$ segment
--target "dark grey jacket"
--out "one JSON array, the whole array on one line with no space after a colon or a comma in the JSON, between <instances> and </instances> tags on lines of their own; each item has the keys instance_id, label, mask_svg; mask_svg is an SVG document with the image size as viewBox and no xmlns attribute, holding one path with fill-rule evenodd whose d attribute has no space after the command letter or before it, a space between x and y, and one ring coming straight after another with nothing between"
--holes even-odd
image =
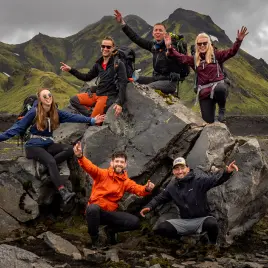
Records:
<instances>
[{"instance_id":1,"label":"dark grey jacket","mask_svg":"<svg viewBox=\"0 0 268 268\"><path fill-rule=\"evenodd\" d=\"M172 200L176 204L180 211L181 218L188 219L208 216L210 212L207 199L207 191L214 187L218 186L230 179L232 173L228 173L224 171L219 172L215 174L208 174L203 172L199 172L192 170L182 179L176 179L169 184L162 192L149 202L149 204L145 206L152 210L158 206Z\"/></svg>"}]
</instances>

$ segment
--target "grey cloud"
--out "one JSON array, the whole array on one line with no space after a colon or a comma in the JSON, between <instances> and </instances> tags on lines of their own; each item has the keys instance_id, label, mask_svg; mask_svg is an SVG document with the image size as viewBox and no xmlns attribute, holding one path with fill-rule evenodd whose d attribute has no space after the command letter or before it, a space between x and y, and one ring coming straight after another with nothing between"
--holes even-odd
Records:
<instances>
[{"instance_id":1,"label":"grey cloud","mask_svg":"<svg viewBox=\"0 0 268 268\"><path fill-rule=\"evenodd\" d=\"M195 0L171 0L165 1L161 0L142 0L128 1L116 0L110 1L76 0L59 0L55 1L49 0L44 1L26 0L0 0L1 7L0 12L0 40L9 43L19 43L27 40L40 32L53 36L67 36L77 32L89 24L97 21L105 15L112 15L114 9L119 9L124 15L131 14L137 15L144 19L151 24L156 22L165 20L173 11L179 7L196 11L203 14L209 15L215 23L223 29L232 40L235 40L237 29L244 25L248 27L250 34L245 40L242 47L249 53L257 57L262 57L268 61L267 48L268 50L268 33L263 29L268 28L268 19L266 14L268 13L268 0L205 0L201 1Z\"/></svg>"}]
</instances>

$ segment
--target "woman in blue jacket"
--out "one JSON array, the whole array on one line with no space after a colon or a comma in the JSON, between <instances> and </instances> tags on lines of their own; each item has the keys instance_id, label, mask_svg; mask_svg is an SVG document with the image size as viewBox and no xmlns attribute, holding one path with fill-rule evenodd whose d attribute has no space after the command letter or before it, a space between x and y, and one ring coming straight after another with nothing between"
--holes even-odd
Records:
<instances>
[{"instance_id":1,"label":"woman in blue jacket","mask_svg":"<svg viewBox=\"0 0 268 268\"><path fill-rule=\"evenodd\" d=\"M47 167L52 181L59 191L65 204L76 194L67 190L61 182L60 175L57 165L62 162L73 156L73 149L71 145L55 143L53 139L53 131L62 123L68 122L83 123L89 123L91 126L104 121L104 115L98 115L94 118L88 117L81 115L69 113L64 111L58 110L51 92L47 89L38 89L38 103L37 107L33 107L21 120L17 122L9 129L0 135L0 142L7 140L12 137L23 133L30 127L29 131L31 135L29 140L25 144L26 157L29 159L33 159L41 163Z\"/></svg>"}]
</instances>

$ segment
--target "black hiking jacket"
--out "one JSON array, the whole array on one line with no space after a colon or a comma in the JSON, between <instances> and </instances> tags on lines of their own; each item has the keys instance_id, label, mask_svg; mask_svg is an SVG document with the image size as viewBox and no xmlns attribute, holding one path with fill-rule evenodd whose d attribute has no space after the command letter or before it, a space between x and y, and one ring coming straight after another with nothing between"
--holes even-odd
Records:
<instances>
[{"instance_id":1,"label":"black hiking jacket","mask_svg":"<svg viewBox=\"0 0 268 268\"><path fill-rule=\"evenodd\" d=\"M124 63L120 61L118 66L115 70L114 63L114 57L110 58L107 64L106 70L102 69L103 56L97 60L93 67L89 72L85 74L81 73L77 70L72 68L69 72L80 80L85 81L89 81L97 77L97 81L96 94L98 96L109 96L116 97L115 103L116 103L122 106L124 104L125 98L126 89L128 81L126 70Z\"/></svg>"},{"instance_id":2,"label":"black hiking jacket","mask_svg":"<svg viewBox=\"0 0 268 268\"><path fill-rule=\"evenodd\" d=\"M158 44L156 41L150 41L143 38L137 35L131 28L131 27L126 24L122 26L122 28L123 32L135 43L140 47L149 51L153 54L153 67L154 71L153 73L153 77L156 81L159 80L169 80L170 78L170 73L172 72L176 72L177 69L178 71L178 62L176 61L172 58L168 58L166 55L167 50L164 41Z\"/></svg>"},{"instance_id":3,"label":"black hiking jacket","mask_svg":"<svg viewBox=\"0 0 268 268\"><path fill-rule=\"evenodd\" d=\"M226 171L222 171L215 174L208 174L204 172L195 170L196 171L191 170L183 179L175 179L158 195L153 199L145 206L152 210L158 206L173 200L173 201L179 209L181 218L186 219L196 218L208 216L210 215L210 212L207 199L207 191L214 187L221 185L225 182L230 178L232 173L227 173Z\"/></svg>"}]
</instances>

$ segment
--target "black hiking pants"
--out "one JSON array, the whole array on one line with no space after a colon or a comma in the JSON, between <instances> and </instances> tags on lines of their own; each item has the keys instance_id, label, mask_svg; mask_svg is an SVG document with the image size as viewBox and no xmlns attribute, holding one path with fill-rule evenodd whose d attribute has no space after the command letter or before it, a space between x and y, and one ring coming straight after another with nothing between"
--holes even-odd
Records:
<instances>
[{"instance_id":1,"label":"black hiking pants","mask_svg":"<svg viewBox=\"0 0 268 268\"><path fill-rule=\"evenodd\" d=\"M54 144L47 146L49 147L26 147L25 149L26 153L26 157L29 159L33 159L41 163L47 167L49 172L50 177L52 181L57 188L57 189L62 185L60 177L60 174L57 165L72 157L74 153L73 151L73 147L72 145L53 143Z\"/></svg>"},{"instance_id":2,"label":"black hiking pants","mask_svg":"<svg viewBox=\"0 0 268 268\"><path fill-rule=\"evenodd\" d=\"M209 240L210 243L212 244L216 244L219 231L217 220L214 218L210 217L204 220L202 228L202 233L205 232L207 233ZM155 230L154 229L155 234L167 237L171 239L179 239L180 237L176 229L170 222L166 221L164 221L157 226Z\"/></svg>"},{"instance_id":3,"label":"black hiking pants","mask_svg":"<svg viewBox=\"0 0 268 268\"><path fill-rule=\"evenodd\" d=\"M138 80L136 81L140 84L145 84L154 89L156 89L160 90L165 94L172 94L176 91L177 83L178 82L167 80L157 80L157 81L152 77L140 76Z\"/></svg>"},{"instance_id":4,"label":"black hiking pants","mask_svg":"<svg viewBox=\"0 0 268 268\"><path fill-rule=\"evenodd\" d=\"M99 230L99 226L102 225L107 225L109 230L109 231L114 233L134 230L138 229L140 226L140 222L139 218L134 215L131 214L126 212L112 211L106 211L102 209L96 204L91 204L87 206L86 211L86 218L88 226L88 232L91 236L95 237L98 236Z\"/></svg>"},{"instance_id":5,"label":"black hiking pants","mask_svg":"<svg viewBox=\"0 0 268 268\"><path fill-rule=\"evenodd\" d=\"M224 83L220 83L215 87L214 91L214 95L213 100L209 97L199 100L200 107L203 120L208 123L214 123L215 119L216 104L218 104L219 109L219 113L221 110L224 114L225 110L226 101L228 93L227 85Z\"/></svg>"}]
</instances>

